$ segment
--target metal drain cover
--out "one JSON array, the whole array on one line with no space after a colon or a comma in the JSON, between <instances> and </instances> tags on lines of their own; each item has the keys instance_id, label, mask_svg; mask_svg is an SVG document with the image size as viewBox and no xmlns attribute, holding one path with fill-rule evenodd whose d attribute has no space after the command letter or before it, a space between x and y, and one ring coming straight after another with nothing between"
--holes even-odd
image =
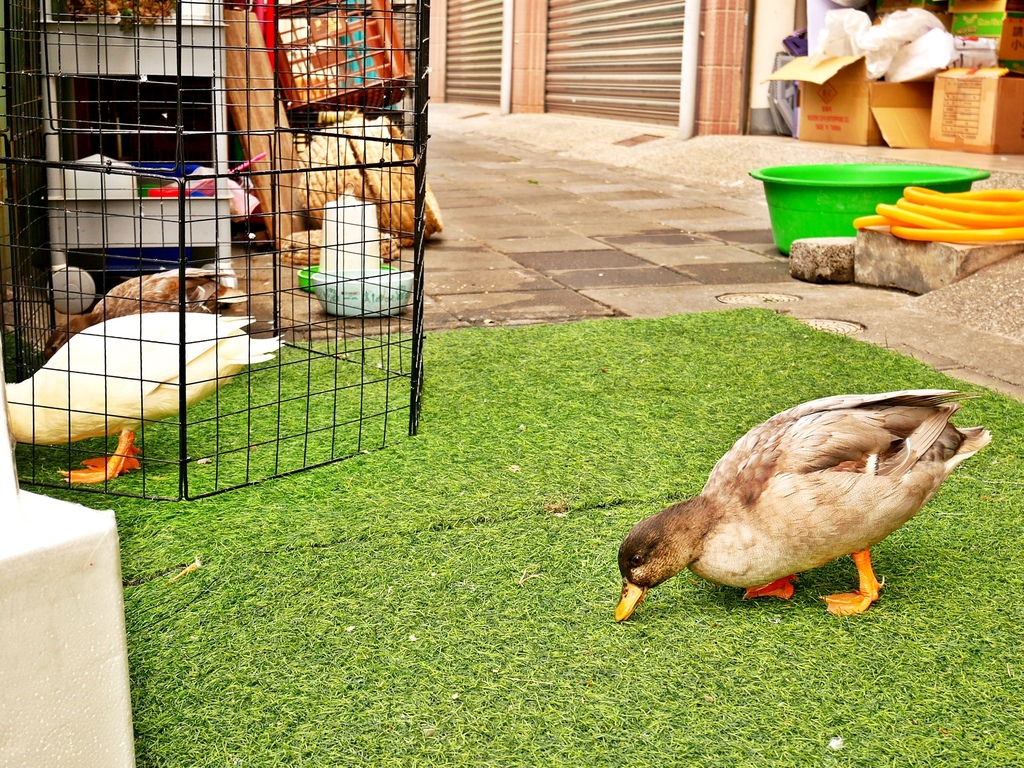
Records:
<instances>
[{"instance_id":1,"label":"metal drain cover","mask_svg":"<svg viewBox=\"0 0 1024 768\"><path fill-rule=\"evenodd\" d=\"M848 336L856 335L866 330L866 326L856 322L824 318L801 319L805 324L817 330Z\"/></svg>"},{"instance_id":2,"label":"metal drain cover","mask_svg":"<svg viewBox=\"0 0 1024 768\"><path fill-rule=\"evenodd\" d=\"M795 302L800 300L800 296L776 293L768 293L752 292L750 293L729 293L720 295L716 297L719 302L727 304L748 305L754 305Z\"/></svg>"}]
</instances>

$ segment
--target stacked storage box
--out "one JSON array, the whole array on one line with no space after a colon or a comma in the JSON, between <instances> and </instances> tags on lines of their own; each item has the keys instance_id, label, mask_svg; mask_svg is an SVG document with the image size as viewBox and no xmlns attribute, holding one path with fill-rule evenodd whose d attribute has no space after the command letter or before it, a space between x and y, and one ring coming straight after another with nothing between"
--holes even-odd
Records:
<instances>
[{"instance_id":1,"label":"stacked storage box","mask_svg":"<svg viewBox=\"0 0 1024 768\"><path fill-rule=\"evenodd\" d=\"M43 56L48 93L45 103L48 130L45 139L50 235L55 264L66 263L115 278L177 266L180 259L229 260L231 211L226 182L228 149L224 87L224 28L221 3L210 0L181 0L175 16L126 25L124 19L70 12L55 4L45 10ZM202 191L192 189L184 177L197 171L208 175Z\"/></svg>"}]
</instances>

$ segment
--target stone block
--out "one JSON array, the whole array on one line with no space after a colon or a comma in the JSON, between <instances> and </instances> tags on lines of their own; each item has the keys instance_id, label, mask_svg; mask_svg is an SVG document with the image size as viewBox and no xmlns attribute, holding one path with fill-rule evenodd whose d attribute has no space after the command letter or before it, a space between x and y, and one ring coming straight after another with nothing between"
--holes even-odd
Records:
<instances>
[{"instance_id":1,"label":"stone block","mask_svg":"<svg viewBox=\"0 0 1024 768\"><path fill-rule=\"evenodd\" d=\"M792 243L790 254L790 275L797 279L814 283L848 283L854 280L854 255L855 237L823 237L817 238L798 239Z\"/></svg>"},{"instance_id":2,"label":"stone block","mask_svg":"<svg viewBox=\"0 0 1024 768\"><path fill-rule=\"evenodd\" d=\"M952 284L988 266L1024 253L1024 242L977 244L958 244L902 240L883 230L865 229L857 234L854 258L854 281L859 284L900 289L917 294L923 294Z\"/></svg>"}]
</instances>

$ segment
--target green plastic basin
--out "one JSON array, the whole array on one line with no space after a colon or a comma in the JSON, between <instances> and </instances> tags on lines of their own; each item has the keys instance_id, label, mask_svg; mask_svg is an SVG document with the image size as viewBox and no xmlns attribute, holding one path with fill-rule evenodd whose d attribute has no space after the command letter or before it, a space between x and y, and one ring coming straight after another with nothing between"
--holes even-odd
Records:
<instances>
[{"instance_id":1,"label":"green plastic basin","mask_svg":"<svg viewBox=\"0 0 1024 768\"><path fill-rule=\"evenodd\" d=\"M313 275L317 273L319 270L318 266L312 266L298 271L298 282L301 289L311 293L315 292L313 281Z\"/></svg>"},{"instance_id":2,"label":"green plastic basin","mask_svg":"<svg viewBox=\"0 0 1024 768\"><path fill-rule=\"evenodd\" d=\"M771 167L750 171L752 177L763 182L775 243L781 252L788 255L793 241L802 238L852 236L856 234L852 221L859 216L873 214L878 203L895 203L902 195L906 186L919 186L945 192L969 191L974 181L986 179L990 173L980 170L948 166L885 164L821 164Z\"/></svg>"}]
</instances>

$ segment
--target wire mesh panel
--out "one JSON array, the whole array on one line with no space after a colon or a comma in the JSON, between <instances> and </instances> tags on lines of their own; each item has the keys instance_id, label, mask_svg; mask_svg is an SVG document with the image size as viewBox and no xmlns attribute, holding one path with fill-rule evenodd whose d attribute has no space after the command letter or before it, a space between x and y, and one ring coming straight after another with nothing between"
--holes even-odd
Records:
<instances>
[{"instance_id":1,"label":"wire mesh panel","mask_svg":"<svg viewBox=\"0 0 1024 768\"><path fill-rule=\"evenodd\" d=\"M426 56L425 6L374 0L284 2L241 7L208 0L31 0L7 0L3 100L6 199L3 240L4 369L20 479L23 484L66 486L154 498L196 498L380 448L417 428L421 379L423 239L442 227L425 175L426 88L414 65Z\"/></svg>"}]
</instances>

